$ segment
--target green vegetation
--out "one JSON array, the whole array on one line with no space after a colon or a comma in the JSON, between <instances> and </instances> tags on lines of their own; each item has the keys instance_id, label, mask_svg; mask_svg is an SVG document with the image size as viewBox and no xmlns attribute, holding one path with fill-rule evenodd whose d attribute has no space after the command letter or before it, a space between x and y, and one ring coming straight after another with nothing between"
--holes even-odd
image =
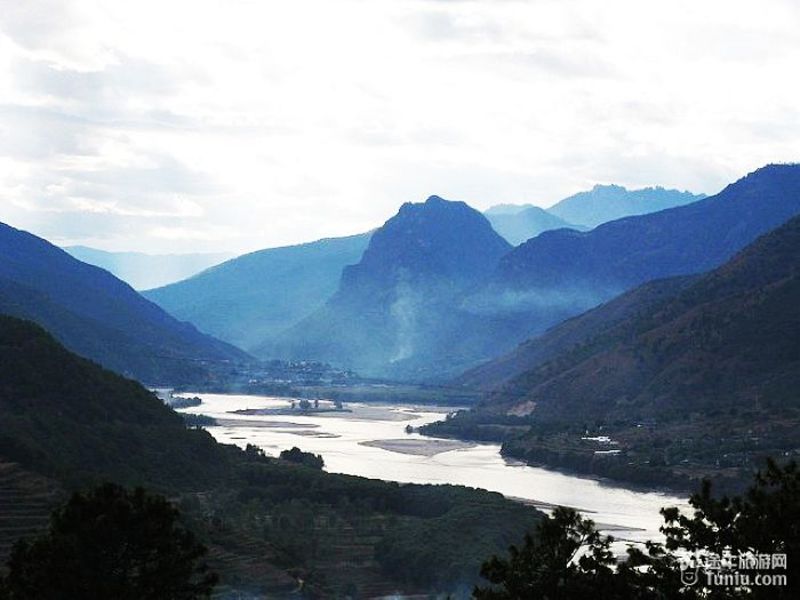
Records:
<instances>
[{"instance_id":1,"label":"green vegetation","mask_svg":"<svg viewBox=\"0 0 800 600\"><path fill-rule=\"evenodd\" d=\"M216 443L206 431L186 429L180 416L137 383L123 378L67 351L36 325L0 315L0 419L3 424L0 434L0 456L75 486L109 478L126 485L146 485L160 489L201 487L226 478L230 470L232 452Z\"/></svg>"},{"instance_id":2,"label":"green vegetation","mask_svg":"<svg viewBox=\"0 0 800 600\"><path fill-rule=\"evenodd\" d=\"M66 505L53 513L49 530L31 541L20 541L14 546L9 563L9 574L0 583L0 597L10 600L58 600L66 598L113 598L119 600L187 600L208 597L218 579L202 560L207 550L179 521L178 511L163 497L151 495L140 488L130 491L112 484L105 484L86 494L75 493Z\"/></svg>"},{"instance_id":3,"label":"green vegetation","mask_svg":"<svg viewBox=\"0 0 800 600\"><path fill-rule=\"evenodd\" d=\"M283 450L280 454L279 459L299 464L312 468L320 470L324 468L324 461L321 455L316 455L312 453L304 452L297 447L294 447L289 450ZM248 444L249 448L253 446Z\"/></svg>"},{"instance_id":4,"label":"green vegetation","mask_svg":"<svg viewBox=\"0 0 800 600\"><path fill-rule=\"evenodd\" d=\"M37 325L0 316L0 462L17 462L16 469L46 476L49 488L73 492L102 481L145 486L175 500L186 524L209 549L208 564L221 575L220 593L287 594L301 586L305 597L334 597L390 594L396 591L421 592L448 591L475 583L482 557L516 542L518 534L533 527L542 513L492 493L459 487L410 485L325 473L300 450L289 455L301 457L301 464L266 457L256 448L241 449L218 444L203 430L188 428L181 417L139 385L68 352ZM25 491L21 489L15 499L23 503ZM436 558L422 562L417 559L420 554Z\"/></svg>"},{"instance_id":5,"label":"green vegetation","mask_svg":"<svg viewBox=\"0 0 800 600\"><path fill-rule=\"evenodd\" d=\"M216 419L208 415L189 413L179 413L187 427L205 427L217 425Z\"/></svg>"},{"instance_id":6,"label":"green vegetation","mask_svg":"<svg viewBox=\"0 0 800 600\"><path fill-rule=\"evenodd\" d=\"M796 598L800 587L800 566L796 561L800 547L800 471L794 461L780 467L772 460L743 497L713 497L709 481L690 500L693 510L691 517L674 508L663 508L665 543L649 542L644 549L629 547L627 560L614 569L615 560L609 549L614 538L599 536L592 521L571 510L560 508L540 522L533 536L527 535L523 547L511 546L509 558L495 556L483 564L482 575L493 585L475 588L474 597L478 600L566 599L579 600L601 598L605 600L710 600L761 599L778 600ZM754 556L758 562L748 562Z\"/></svg>"},{"instance_id":7,"label":"green vegetation","mask_svg":"<svg viewBox=\"0 0 800 600\"><path fill-rule=\"evenodd\" d=\"M503 454L534 463L610 477L634 483L690 488L710 472L718 484L731 489L745 484L767 456L792 456L800 453L800 301L800 223L800 216L761 238L719 269L675 286L657 286L668 295L636 292L596 311L627 316L599 329L591 312L546 334L543 346L561 350L513 378L482 401L474 412L462 413L444 423L424 429L429 433L503 441ZM584 324L595 335L583 336L571 330ZM602 435L612 439L613 445L596 442ZM563 339L575 342L564 349ZM529 351L527 358L542 357Z\"/></svg>"},{"instance_id":8,"label":"green vegetation","mask_svg":"<svg viewBox=\"0 0 800 600\"><path fill-rule=\"evenodd\" d=\"M482 565L481 575L496 587L476 588L473 595L476 600L498 600L550 598L568 598L572 600L591 599L599 597L605 600L619 596L608 594L616 591L614 572L615 559L610 549L611 538L601 536L595 528L593 521L583 518L573 509L557 507L552 515L542 520L536 528L535 536L527 534L522 548L512 546L509 551L510 557L505 559L494 556Z\"/></svg>"}]
</instances>

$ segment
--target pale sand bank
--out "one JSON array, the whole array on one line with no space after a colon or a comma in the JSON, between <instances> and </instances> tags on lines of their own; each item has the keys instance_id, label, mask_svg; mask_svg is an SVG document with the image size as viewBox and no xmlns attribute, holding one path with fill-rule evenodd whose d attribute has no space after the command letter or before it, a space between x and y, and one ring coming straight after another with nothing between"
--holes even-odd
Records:
<instances>
[{"instance_id":1,"label":"pale sand bank","mask_svg":"<svg viewBox=\"0 0 800 600\"><path fill-rule=\"evenodd\" d=\"M475 447L475 443L457 440L433 439L388 439L384 440L363 441L358 443L361 445L378 448L397 453L424 456L433 456L444 452Z\"/></svg>"},{"instance_id":2,"label":"pale sand bank","mask_svg":"<svg viewBox=\"0 0 800 600\"><path fill-rule=\"evenodd\" d=\"M309 424L289 422L279 421L271 421L251 419L226 419L216 418L216 426L227 427L265 428L288 429L309 429L321 427L317 424Z\"/></svg>"}]
</instances>

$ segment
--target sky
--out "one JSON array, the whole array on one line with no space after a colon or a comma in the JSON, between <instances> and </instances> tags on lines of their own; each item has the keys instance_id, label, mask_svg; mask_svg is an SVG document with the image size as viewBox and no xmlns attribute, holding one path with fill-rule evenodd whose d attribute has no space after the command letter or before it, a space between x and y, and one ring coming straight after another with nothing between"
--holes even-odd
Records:
<instances>
[{"instance_id":1,"label":"sky","mask_svg":"<svg viewBox=\"0 0 800 600\"><path fill-rule=\"evenodd\" d=\"M436 194L484 209L496 203L530 203L545 206L600 182L634 187L657 185L711 194L765 163L800 161L800 4L794 0L726 1L463 0L121 1L111 0L0 0L0 220L59 243L148 252L245 251L367 231L391 217L402 203Z\"/></svg>"}]
</instances>

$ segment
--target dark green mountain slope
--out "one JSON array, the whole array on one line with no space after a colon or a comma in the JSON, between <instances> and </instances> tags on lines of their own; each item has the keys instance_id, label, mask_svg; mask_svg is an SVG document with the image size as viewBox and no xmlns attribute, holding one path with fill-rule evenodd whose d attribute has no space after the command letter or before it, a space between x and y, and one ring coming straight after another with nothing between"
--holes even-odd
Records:
<instances>
[{"instance_id":1,"label":"dark green mountain slope","mask_svg":"<svg viewBox=\"0 0 800 600\"><path fill-rule=\"evenodd\" d=\"M179 319L189 321L203 331L248 350L256 346L268 344L270 340L322 306L335 293L344 268L359 261L369 242L370 233L341 238L326 239L306 244L258 251L222 263L184 281L145 292L145 296Z\"/></svg>"},{"instance_id":2,"label":"dark green mountain slope","mask_svg":"<svg viewBox=\"0 0 800 600\"><path fill-rule=\"evenodd\" d=\"M206 432L185 429L181 418L136 382L121 377L71 353L61 346L45 331L32 323L0 315L0 443L0 456L63 481L72 482L108 477L127 484L144 484L160 487L206 486L224 470L225 454Z\"/></svg>"},{"instance_id":3,"label":"dark green mountain slope","mask_svg":"<svg viewBox=\"0 0 800 600\"><path fill-rule=\"evenodd\" d=\"M511 352L469 370L453 381L457 385L485 390L496 389L509 380L542 364L616 326L625 321L635 318L652 307L657 305L692 283L699 276L686 276L658 280L645 284L579 316L571 318L553 327L541 335L525 341Z\"/></svg>"},{"instance_id":4,"label":"dark green mountain slope","mask_svg":"<svg viewBox=\"0 0 800 600\"><path fill-rule=\"evenodd\" d=\"M286 597L304 581L304 590L310 597L381 596L400 591L426 594L473 582L483 558L515 542L539 517L535 510L487 492L460 487L407 485L333 474L264 456L252 446L246 451L216 443L207 432L186 428L181 418L138 383L123 378L67 351L39 326L0 315L0 481L9 486L3 489L3 499L13 496L14 506L0 502L0 519L20 519L13 507L27 506L35 518L32 526L17 528L26 533L43 524L43 506L58 500L50 492L57 488L68 491L102 479L141 485L163 492L180 505L187 522L210 548L211 567L221 572L223 587L234 597ZM8 550L12 528L4 526L0 530L0 557Z\"/></svg>"},{"instance_id":5,"label":"dark green mountain slope","mask_svg":"<svg viewBox=\"0 0 800 600\"><path fill-rule=\"evenodd\" d=\"M577 325L588 319L587 331L594 335L579 337L571 348L537 363L496 390L473 414L465 414L448 424L450 431L488 432L491 424L514 424L516 434L495 428L494 433L507 439L505 453L528 460L630 478L672 483L676 474L695 477L705 474L740 476L753 468L760 456L800 453L800 264L800 216L758 240L720 268L690 281L676 280L673 291L660 300L645 299L638 308L626 309L627 317L600 328L592 327L593 318L603 314L604 308L572 321ZM592 439L598 435L611 436L618 444L605 447ZM623 297L624 303L636 300L651 285Z\"/></svg>"},{"instance_id":6,"label":"dark green mountain slope","mask_svg":"<svg viewBox=\"0 0 800 600\"><path fill-rule=\"evenodd\" d=\"M528 206L517 212L512 212L500 210L496 211L489 210L484 213L494 229L510 243L515 246L524 242L529 239L534 237L545 231L564 228L583 230L583 226L573 225L541 208L534 206Z\"/></svg>"},{"instance_id":7,"label":"dark green mountain slope","mask_svg":"<svg viewBox=\"0 0 800 600\"><path fill-rule=\"evenodd\" d=\"M794 392L800 388L800 218L795 218L778 230L758 240L730 262L702 278L661 305L656 304L639 317L624 321L584 345L512 380L497 396L504 402L534 402L537 418L572 419L576 417L614 419L678 418L693 411L707 414L715 409L746 408L753 404L766 411L800 403Z\"/></svg>"},{"instance_id":8,"label":"dark green mountain slope","mask_svg":"<svg viewBox=\"0 0 800 600\"><path fill-rule=\"evenodd\" d=\"M569 222L592 229L603 223L630 216L647 214L687 204L703 199L705 195L666 189L659 187L630 190L618 185L596 185L592 190L579 193L562 200L548 209L549 213Z\"/></svg>"},{"instance_id":9,"label":"dark green mountain slope","mask_svg":"<svg viewBox=\"0 0 800 600\"><path fill-rule=\"evenodd\" d=\"M0 312L26 318L43 324L69 348L116 371L150 383L179 383L207 377L206 364L222 364L249 359L245 353L229 345L197 331L193 326L178 321L138 294L129 286L102 269L80 262L62 250L31 234L0 223Z\"/></svg>"}]
</instances>

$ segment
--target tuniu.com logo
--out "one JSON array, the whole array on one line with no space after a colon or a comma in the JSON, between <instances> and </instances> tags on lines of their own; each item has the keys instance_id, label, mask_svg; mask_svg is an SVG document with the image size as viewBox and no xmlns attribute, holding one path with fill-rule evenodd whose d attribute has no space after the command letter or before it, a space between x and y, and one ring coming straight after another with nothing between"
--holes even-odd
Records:
<instances>
[{"instance_id":1,"label":"tuniu.com logo","mask_svg":"<svg viewBox=\"0 0 800 600\"><path fill-rule=\"evenodd\" d=\"M699 582L700 574L700 562L697 556L691 555L679 557L680 578L683 585L689 587L694 586Z\"/></svg>"},{"instance_id":2,"label":"tuniu.com logo","mask_svg":"<svg viewBox=\"0 0 800 600\"><path fill-rule=\"evenodd\" d=\"M723 587L746 588L766 586L787 586L787 558L785 553L761 554L747 552L737 554L725 553L721 555L710 553L681 556L678 560L682 585L687 587L699 585L713 587Z\"/></svg>"}]
</instances>

